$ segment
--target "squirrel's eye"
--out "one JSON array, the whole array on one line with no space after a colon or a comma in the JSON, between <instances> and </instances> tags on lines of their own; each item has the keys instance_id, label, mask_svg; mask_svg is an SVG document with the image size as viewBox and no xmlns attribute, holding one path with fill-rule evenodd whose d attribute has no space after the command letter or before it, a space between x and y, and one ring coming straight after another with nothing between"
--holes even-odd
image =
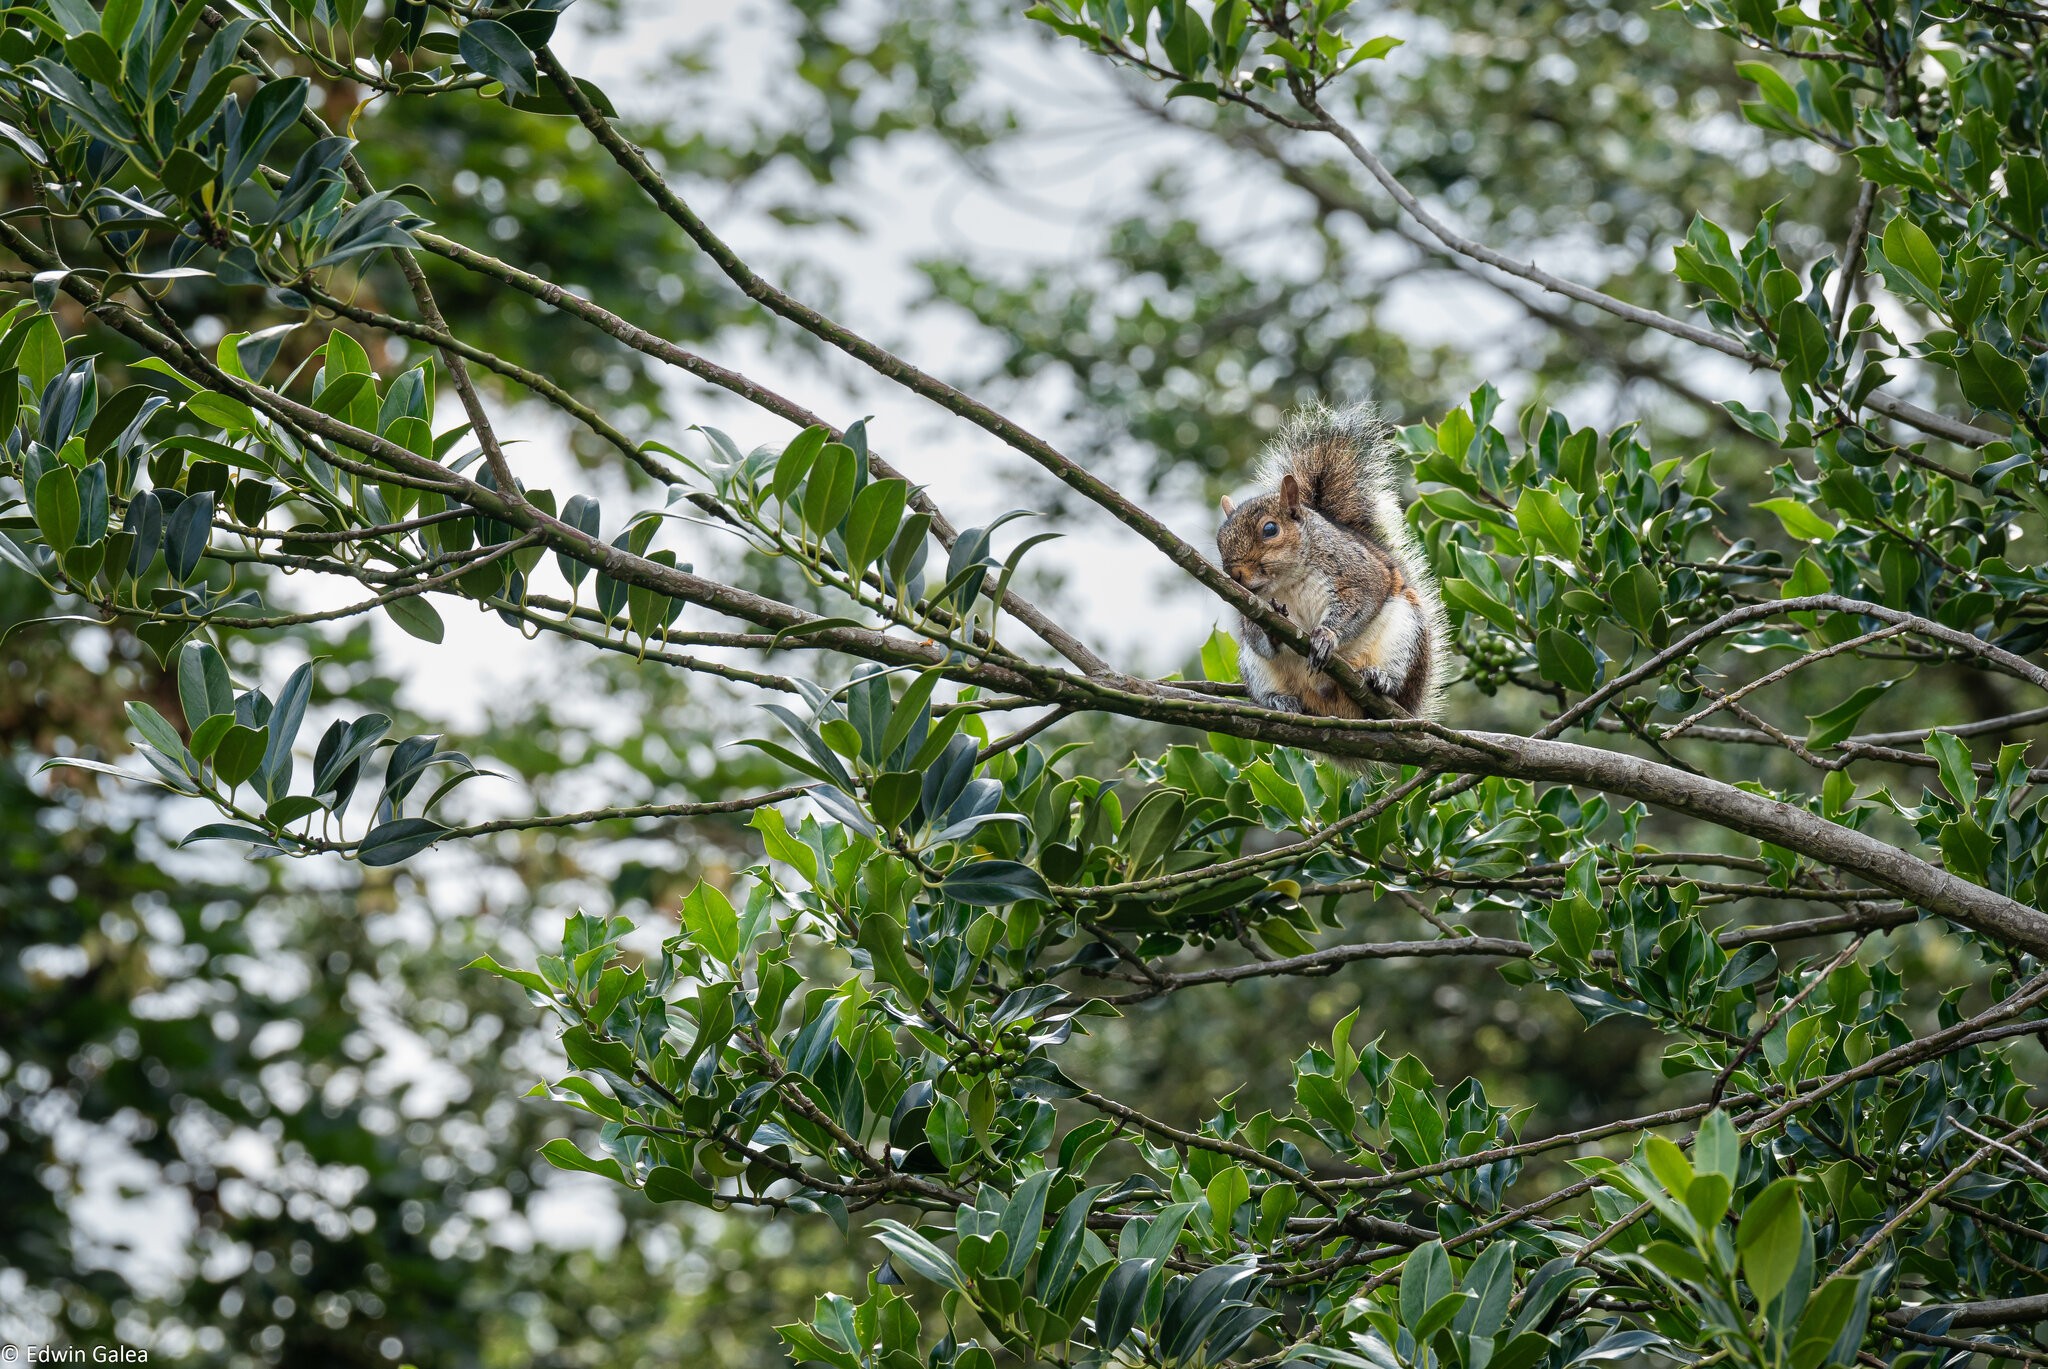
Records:
<instances>
[{"instance_id":1,"label":"squirrel's eye","mask_svg":"<svg viewBox=\"0 0 2048 1369\"><path fill-rule=\"evenodd\" d=\"M1277 523L1273 521L1268 521L1263 525L1262 534L1264 537L1269 539L1277 536L1279 529Z\"/></svg>"}]
</instances>

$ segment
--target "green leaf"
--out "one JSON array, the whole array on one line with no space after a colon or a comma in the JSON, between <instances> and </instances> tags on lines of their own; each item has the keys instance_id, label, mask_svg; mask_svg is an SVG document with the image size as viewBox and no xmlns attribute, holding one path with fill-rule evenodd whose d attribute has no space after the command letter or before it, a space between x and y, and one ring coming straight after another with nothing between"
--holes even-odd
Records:
<instances>
[{"instance_id":1,"label":"green leaf","mask_svg":"<svg viewBox=\"0 0 2048 1369\"><path fill-rule=\"evenodd\" d=\"M1000 906L1026 900L1050 900L1051 894L1041 876L1031 867L1015 861L990 860L972 863L949 871L940 887L946 896L958 902L975 906Z\"/></svg>"},{"instance_id":2,"label":"green leaf","mask_svg":"<svg viewBox=\"0 0 2048 1369\"><path fill-rule=\"evenodd\" d=\"M1456 1288L1448 1256L1441 1241L1432 1240L1416 1248L1403 1265L1399 1282L1398 1303L1402 1324L1411 1329L1421 1325L1431 1309Z\"/></svg>"},{"instance_id":3,"label":"green leaf","mask_svg":"<svg viewBox=\"0 0 2048 1369\"><path fill-rule=\"evenodd\" d=\"M479 19L468 22L462 29L457 52L468 66L498 82L516 96L534 96L538 91L538 74L533 57L511 28L496 20Z\"/></svg>"},{"instance_id":4,"label":"green leaf","mask_svg":"<svg viewBox=\"0 0 2048 1369\"><path fill-rule=\"evenodd\" d=\"M504 966L488 955L482 955L466 965L464 969L481 969L540 994L552 996L552 988L542 976L533 972Z\"/></svg>"},{"instance_id":5,"label":"green leaf","mask_svg":"<svg viewBox=\"0 0 2048 1369\"><path fill-rule=\"evenodd\" d=\"M1139 1320L1159 1260L1154 1257L1120 1262L1106 1280L1099 1296L1095 1316L1096 1345L1105 1355L1115 1350L1127 1339Z\"/></svg>"},{"instance_id":6,"label":"green leaf","mask_svg":"<svg viewBox=\"0 0 2048 1369\"><path fill-rule=\"evenodd\" d=\"M1279 810L1297 823L1306 817L1307 801L1299 785L1279 772L1268 759L1262 759L1244 768L1240 773L1261 803Z\"/></svg>"},{"instance_id":7,"label":"green leaf","mask_svg":"<svg viewBox=\"0 0 2048 1369\"><path fill-rule=\"evenodd\" d=\"M1552 903L1548 915L1548 924L1559 948L1573 965L1586 966L1604 926L1599 910L1590 899L1578 893Z\"/></svg>"},{"instance_id":8,"label":"green leaf","mask_svg":"<svg viewBox=\"0 0 2048 1369\"><path fill-rule=\"evenodd\" d=\"M522 95L510 91L508 101L511 107L524 113L558 117L576 117L576 110L559 89L551 84L534 95ZM615 119L619 117L618 110L605 92L593 82L581 77L575 77L575 85L587 102L606 118ZM537 12L535 10L514 11L510 18Z\"/></svg>"},{"instance_id":9,"label":"green leaf","mask_svg":"<svg viewBox=\"0 0 2048 1369\"><path fill-rule=\"evenodd\" d=\"M708 882L700 881L684 901L682 908L682 919L692 941L719 963L729 965L736 961L740 951L737 914L730 902L722 892Z\"/></svg>"},{"instance_id":10,"label":"green leaf","mask_svg":"<svg viewBox=\"0 0 2048 1369\"><path fill-rule=\"evenodd\" d=\"M164 543L165 563L173 578L182 583L193 576L209 544L215 496L211 490L185 498L166 520Z\"/></svg>"},{"instance_id":11,"label":"green leaf","mask_svg":"<svg viewBox=\"0 0 2048 1369\"><path fill-rule=\"evenodd\" d=\"M812 426L797 435L786 447L776 462L770 481L770 490L779 501L788 503L797 492L829 437L828 430L822 426Z\"/></svg>"},{"instance_id":12,"label":"green leaf","mask_svg":"<svg viewBox=\"0 0 2048 1369\"><path fill-rule=\"evenodd\" d=\"M1793 1338L1792 1369L1816 1369L1826 1362L1852 1363L1867 1324L1870 1281L1866 1278L1835 1277L1827 1280L1806 1305ZM1850 1345L1840 1345L1846 1331L1855 1330ZM1847 1353L1830 1354L1838 1349Z\"/></svg>"},{"instance_id":13,"label":"green leaf","mask_svg":"<svg viewBox=\"0 0 2048 1369\"><path fill-rule=\"evenodd\" d=\"M1727 1113L1717 1107L1703 1121L1698 1131L1694 1146L1694 1161L1698 1171L1716 1173L1733 1183L1739 1179L1741 1152L1740 1137Z\"/></svg>"},{"instance_id":14,"label":"green leaf","mask_svg":"<svg viewBox=\"0 0 2048 1369\"><path fill-rule=\"evenodd\" d=\"M1443 1159L1444 1119L1433 1094L1396 1079L1391 1081L1392 1097L1387 1110L1390 1125L1395 1140L1414 1166L1433 1164Z\"/></svg>"},{"instance_id":15,"label":"green leaf","mask_svg":"<svg viewBox=\"0 0 2048 1369\"><path fill-rule=\"evenodd\" d=\"M1800 1253L1802 1212L1795 1180L1780 1178L1767 1187L1743 1210L1736 1241L1743 1272L1758 1303L1769 1303L1788 1284Z\"/></svg>"},{"instance_id":16,"label":"green leaf","mask_svg":"<svg viewBox=\"0 0 2048 1369\"><path fill-rule=\"evenodd\" d=\"M188 643L180 653L177 677L180 702L189 728L196 728L200 723L217 716L233 714L235 706L235 698L226 663L220 652L209 643L194 641Z\"/></svg>"},{"instance_id":17,"label":"green leaf","mask_svg":"<svg viewBox=\"0 0 2048 1369\"><path fill-rule=\"evenodd\" d=\"M1858 689L1846 699L1819 714L1808 715L1809 731L1806 742L1809 749L1817 750L1832 746L1849 736L1863 713L1878 699L1903 680L1897 679L1870 684Z\"/></svg>"},{"instance_id":18,"label":"green leaf","mask_svg":"<svg viewBox=\"0 0 2048 1369\"><path fill-rule=\"evenodd\" d=\"M1885 257L1892 263L1909 271L1932 292L1939 292L1943 278L1943 262L1935 246L1923 228L1903 214L1894 217L1884 230L1882 242Z\"/></svg>"},{"instance_id":19,"label":"green leaf","mask_svg":"<svg viewBox=\"0 0 2048 1369\"><path fill-rule=\"evenodd\" d=\"M922 776L909 772L889 772L875 777L868 785L869 805L879 826L889 830L900 828L913 812L921 795Z\"/></svg>"},{"instance_id":20,"label":"green leaf","mask_svg":"<svg viewBox=\"0 0 2048 1369\"><path fill-rule=\"evenodd\" d=\"M413 817L399 819L372 827L363 838L356 851L356 858L363 866L384 867L400 863L430 846L449 830L444 825L426 818Z\"/></svg>"},{"instance_id":21,"label":"green leaf","mask_svg":"<svg viewBox=\"0 0 2048 1369\"><path fill-rule=\"evenodd\" d=\"M1681 1196L1688 1210L1704 1231L1711 1231L1725 1215L1733 1187L1729 1179L1717 1173L1701 1173L1694 1178Z\"/></svg>"},{"instance_id":22,"label":"green leaf","mask_svg":"<svg viewBox=\"0 0 2048 1369\"><path fill-rule=\"evenodd\" d=\"M620 1183L625 1183L625 1177L617 1161L610 1158L600 1160L587 1156L568 1138L558 1138L545 1143L540 1149L541 1155L557 1168L571 1171L598 1174Z\"/></svg>"},{"instance_id":23,"label":"green leaf","mask_svg":"<svg viewBox=\"0 0 2048 1369\"><path fill-rule=\"evenodd\" d=\"M1498 1349L1487 1363L1487 1369L1529 1369L1555 1348L1555 1343L1547 1336L1535 1331L1521 1331L1510 1338L1507 1343Z\"/></svg>"},{"instance_id":24,"label":"green leaf","mask_svg":"<svg viewBox=\"0 0 2048 1369\"><path fill-rule=\"evenodd\" d=\"M231 144L225 179L230 188L238 187L252 176L271 146L296 122L305 106L310 85L309 78L301 76L265 83L250 99L237 135Z\"/></svg>"},{"instance_id":25,"label":"green leaf","mask_svg":"<svg viewBox=\"0 0 2048 1369\"><path fill-rule=\"evenodd\" d=\"M273 829L285 827L323 809L325 805L318 799L310 795L290 795L268 805L264 812L264 821Z\"/></svg>"},{"instance_id":26,"label":"green leaf","mask_svg":"<svg viewBox=\"0 0 2048 1369\"><path fill-rule=\"evenodd\" d=\"M886 765L907 744L921 721L928 725L927 709L931 695L941 676L940 670L935 668L920 673L906 689L901 699L894 704L888 724L878 745L878 752Z\"/></svg>"},{"instance_id":27,"label":"green leaf","mask_svg":"<svg viewBox=\"0 0 2048 1369\"><path fill-rule=\"evenodd\" d=\"M1750 409L1738 401L1722 401L1722 406L1740 427L1774 445L1782 442L1782 434L1776 419L1768 413Z\"/></svg>"},{"instance_id":28,"label":"green leaf","mask_svg":"<svg viewBox=\"0 0 2048 1369\"><path fill-rule=\"evenodd\" d=\"M1758 62L1736 63L1736 69L1740 75L1757 84L1768 103L1783 112L1797 116L1800 108L1798 96L1784 76L1766 63Z\"/></svg>"},{"instance_id":29,"label":"green leaf","mask_svg":"<svg viewBox=\"0 0 2048 1369\"><path fill-rule=\"evenodd\" d=\"M207 717L191 730L188 749L197 761L205 762L210 758L227 732L237 725L231 712Z\"/></svg>"},{"instance_id":30,"label":"green leaf","mask_svg":"<svg viewBox=\"0 0 2048 1369\"><path fill-rule=\"evenodd\" d=\"M1655 572L1646 564L1637 561L1612 582L1610 593L1611 601L1624 620L1641 633L1651 630L1663 605L1664 592L1662 584Z\"/></svg>"},{"instance_id":31,"label":"green leaf","mask_svg":"<svg viewBox=\"0 0 2048 1369\"><path fill-rule=\"evenodd\" d=\"M292 765L291 751L309 699L312 685L312 664L306 663L296 668L282 689L268 722L269 739L259 771L262 786L270 798L281 797L288 788Z\"/></svg>"},{"instance_id":32,"label":"green leaf","mask_svg":"<svg viewBox=\"0 0 2048 1369\"><path fill-rule=\"evenodd\" d=\"M130 701L125 706L125 712L130 722L149 744L165 756L176 760L185 754L184 741L175 728L153 707L146 702Z\"/></svg>"},{"instance_id":33,"label":"green leaf","mask_svg":"<svg viewBox=\"0 0 2048 1369\"><path fill-rule=\"evenodd\" d=\"M1324 1075L1304 1072L1296 1074L1294 1090L1297 1102L1308 1116L1326 1125L1340 1136L1348 1136L1357 1121L1357 1110L1343 1083Z\"/></svg>"},{"instance_id":34,"label":"green leaf","mask_svg":"<svg viewBox=\"0 0 2048 1369\"><path fill-rule=\"evenodd\" d=\"M363 757L369 753L390 729L391 721L386 715L372 712L344 724L339 718L331 725L316 751L312 793L318 795L354 790L350 770ZM292 799L281 799L279 803L289 803Z\"/></svg>"},{"instance_id":35,"label":"green leaf","mask_svg":"<svg viewBox=\"0 0 2048 1369\"><path fill-rule=\"evenodd\" d=\"M214 749L213 761L216 778L223 784L232 788L248 781L260 765L268 743L268 729L236 724L223 735Z\"/></svg>"},{"instance_id":36,"label":"green leaf","mask_svg":"<svg viewBox=\"0 0 2048 1369\"><path fill-rule=\"evenodd\" d=\"M1161 7L1161 41L1168 60L1175 72L1185 77L1198 76L1208 63L1212 39L1208 28L1194 12L1188 0L1168 0Z\"/></svg>"},{"instance_id":37,"label":"green leaf","mask_svg":"<svg viewBox=\"0 0 2048 1369\"><path fill-rule=\"evenodd\" d=\"M2032 395L2026 371L2018 362L2007 357L1986 341L1978 340L1972 343L1969 351L1956 359L1959 380L1966 399L1979 408L2016 416L2030 411Z\"/></svg>"},{"instance_id":38,"label":"green leaf","mask_svg":"<svg viewBox=\"0 0 2048 1369\"><path fill-rule=\"evenodd\" d=\"M1160 788L1147 795L1127 821L1121 839L1129 854L1131 871L1138 876L1146 873L1171 850L1180 837L1187 807L1186 796L1177 789Z\"/></svg>"},{"instance_id":39,"label":"green leaf","mask_svg":"<svg viewBox=\"0 0 2048 1369\"><path fill-rule=\"evenodd\" d=\"M1597 680L1597 661L1591 649L1574 634L1558 628L1544 628L1538 634L1536 648L1539 669L1544 677L1580 692L1587 692L1593 689Z\"/></svg>"},{"instance_id":40,"label":"green leaf","mask_svg":"<svg viewBox=\"0 0 2048 1369\"><path fill-rule=\"evenodd\" d=\"M1644 1140L1644 1158L1652 1174L1668 1193L1683 1200L1694 1178L1694 1170L1680 1148L1666 1137L1651 1135Z\"/></svg>"},{"instance_id":41,"label":"green leaf","mask_svg":"<svg viewBox=\"0 0 2048 1369\"><path fill-rule=\"evenodd\" d=\"M950 1167L964 1161L972 1152L972 1130L964 1109L950 1096L942 1094L935 1099L926 1123L926 1137L940 1161Z\"/></svg>"},{"instance_id":42,"label":"green leaf","mask_svg":"<svg viewBox=\"0 0 2048 1369\"><path fill-rule=\"evenodd\" d=\"M97 83L117 90L123 84L120 59L106 39L97 33L85 33L69 39L64 44L65 56L73 67Z\"/></svg>"},{"instance_id":43,"label":"green leaf","mask_svg":"<svg viewBox=\"0 0 2048 1369\"><path fill-rule=\"evenodd\" d=\"M643 1183L643 1192L652 1202L684 1202L703 1207L712 1207L716 1203L713 1190L684 1169L671 1165L659 1165L650 1171Z\"/></svg>"},{"instance_id":44,"label":"green leaf","mask_svg":"<svg viewBox=\"0 0 2048 1369\"><path fill-rule=\"evenodd\" d=\"M1778 357L1783 362L1786 377L1797 385L1810 386L1818 380L1826 369L1830 344L1826 330L1817 314L1803 301L1795 300L1783 306L1774 319Z\"/></svg>"},{"instance_id":45,"label":"green leaf","mask_svg":"<svg viewBox=\"0 0 2048 1369\"><path fill-rule=\"evenodd\" d=\"M217 840L239 841L275 852L277 848L272 834L264 830L234 823L214 823L204 825L186 834L178 843L181 848L198 842Z\"/></svg>"},{"instance_id":46,"label":"green leaf","mask_svg":"<svg viewBox=\"0 0 2048 1369\"><path fill-rule=\"evenodd\" d=\"M114 49L125 43L142 11L143 5L142 0L107 0L102 13L99 32Z\"/></svg>"},{"instance_id":47,"label":"green leaf","mask_svg":"<svg viewBox=\"0 0 2048 1369\"><path fill-rule=\"evenodd\" d=\"M1218 1171L1210 1180L1205 1190L1210 1209L1211 1228L1219 1241L1227 1239L1234 1216L1240 1207L1249 1200L1251 1193L1249 1179L1242 1166L1232 1164Z\"/></svg>"},{"instance_id":48,"label":"green leaf","mask_svg":"<svg viewBox=\"0 0 2048 1369\"><path fill-rule=\"evenodd\" d=\"M32 394L40 395L65 366L65 350L62 337L50 315L38 314L24 329L18 357L19 368L29 381Z\"/></svg>"},{"instance_id":49,"label":"green leaf","mask_svg":"<svg viewBox=\"0 0 2048 1369\"><path fill-rule=\"evenodd\" d=\"M1792 498L1782 496L1755 503L1751 506L1774 513L1787 533L1798 540L1825 541L1833 538L1838 530L1806 505Z\"/></svg>"},{"instance_id":50,"label":"green leaf","mask_svg":"<svg viewBox=\"0 0 2048 1369\"><path fill-rule=\"evenodd\" d=\"M1556 494L1539 488L1525 486L1515 508L1516 522L1526 540L1562 559L1575 559L1579 553L1582 536L1579 520L1566 510Z\"/></svg>"},{"instance_id":51,"label":"green leaf","mask_svg":"<svg viewBox=\"0 0 2048 1369\"><path fill-rule=\"evenodd\" d=\"M858 473L858 457L851 448L841 443L828 443L820 451L807 476L801 504L801 514L805 527L815 536L820 538L837 527L852 505Z\"/></svg>"},{"instance_id":52,"label":"green leaf","mask_svg":"<svg viewBox=\"0 0 2048 1369\"><path fill-rule=\"evenodd\" d=\"M920 1004L930 990L930 981L918 968L908 953L907 944L908 933L904 923L884 912L870 911L861 916L856 943L868 953L877 978L901 989L911 1004Z\"/></svg>"},{"instance_id":53,"label":"green leaf","mask_svg":"<svg viewBox=\"0 0 2048 1369\"><path fill-rule=\"evenodd\" d=\"M1404 40L1388 35L1381 35L1373 38L1359 45L1341 70L1346 71L1365 61L1376 60L1383 57L1395 48L1403 44Z\"/></svg>"},{"instance_id":54,"label":"green leaf","mask_svg":"<svg viewBox=\"0 0 2048 1369\"><path fill-rule=\"evenodd\" d=\"M322 352L329 384L342 376L354 374L373 375L374 371L367 352L359 341L345 332L336 330L330 334Z\"/></svg>"},{"instance_id":55,"label":"green leaf","mask_svg":"<svg viewBox=\"0 0 2048 1369\"><path fill-rule=\"evenodd\" d=\"M1237 683L1240 679L1240 648L1235 635L1214 628L1199 652L1204 679L1220 683Z\"/></svg>"},{"instance_id":56,"label":"green leaf","mask_svg":"<svg viewBox=\"0 0 2048 1369\"><path fill-rule=\"evenodd\" d=\"M883 1219L875 1223L877 1238L889 1251L895 1264L934 1282L956 1290L964 1290L964 1281L959 1267L953 1258L920 1233L892 1219Z\"/></svg>"},{"instance_id":57,"label":"green leaf","mask_svg":"<svg viewBox=\"0 0 2048 1369\"><path fill-rule=\"evenodd\" d=\"M81 507L76 473L70 466L59 463L44 473L36 483L32 503L32 515L46 545L60 554L74 545L80 525Z\"/></svg>"},{"instance_id":58,"label":"green leaf","mask_svg":"<svg viewBox=\"0 0 2048 1369\"><path fill-rule=\"evenodd\" d=\"M1021 1182L1006 1204L997 1230L1007 1238L1008 1250L1004 1261L997 1272L1003 1278L1019 1279L1029 1267L1041 1235L1048 1188L1055 1176L1050 1169L1041 1169Z\"/></svg>"},{"instance_id":59,"label":"green leaf","mask_svg":"<svg viewBox=\"0 0 2048 1369\"><path fill-rule=\"evenodd\" d=\"M1520 629L1512 609L1471 580L1449 576L1441 582L1441 590L1447 602L1469 613L1476 613L1510 635L1519 635Z\"/></svg>"},{"instance_id":60,"label":"green leaf","mask_svg":"<svg viewBox=\"0 0 2048 1369\"><path fill-rule=\"evenodd\" d=\"M1937 731L1928 735L1923 741L1923 751L1937 762L1943 785L1966 811L1974 808L1978 793L1978 782L1967 743L1952 733Z\"/></svg>"},{"instance_id":61,"label":"green leaf","mask_svg":"<svg viewBox=\"0 0 2048 1369\"><path fill-rule=\"evenodd\" d=\"M1653 1241L1642 1249L1639 1256L1653 1267L1676 1281L1711 1287L1713 1275L1699 1255L1692 1250L1668 1241ZM1724 1182L1717 1176L1708 1176L1713 1182Z\"/></svg>"},{"instance_id":62,"label":"green leaf","mask_svg":"<svg viewBox=\"0 0 2048 1369\"><path fill-rule=\"evenodd\" d=\"M1433 432L1438 449L1455 463L1462 463L1476 435L1477 429L1470 415L1462 408L1456 408L1449 412Z\"/></svg>"},{"instance_id":63,"label":"green leaf","mask_svg":"<svg viewBox=\"0 0 2048 1369\"><path fill-rule=\"evenodd\" d=\"M847 519L844 536L849 574L857 579L886 548L896 532L907 502L908 482L900 478L870 482L855 496Z\"/></svg>"},{"instance_id":64,"label":"green leaf","mask_svg":"<svg viewBox=\"0 0 2048 1369\"><path fill-rule=\"evenodd\" d=\"M384 611L393 622L410 636L437 645L443 641L445 632L443 620L434 605L423 595L409 595L383 604Z\"/></svg>"},{"instance_id":65,"label":"green leaf","mask_svg":"<svg viewBox=\"0 0 2048 1369\"><path fill-rule=\"evenodd\" d=\"M1511 1241L1491 1243L1482 1255L1467 1270L1462 1286L1474 1296L1468 1310L1461 1312L1452 1328L1454 1332L1491 1339L1497 1336L1505 1321L1510 1302L1514 1295L1515 1249Z\"/></svg>"},{"instance_id":66,"label":"green leaf","mask_svg":"<svg viewBox=\"0 0 2048 1369\"><path fill-rule=\"evenodd\" d=\"M351 372L330 376L313 401L314 408L327 415L349 421L352 407L357 399L367 394L375 401L375 378L367 373Z\"/></svg>"},{"instance_id":67,"label":"green leaf","mask_svg":"<svg viewBox=\"0 0 2048 1369\"><path fill-rule=\"evenodd\" d=\"M1417 1340L1426 1344L1455 1320L1472 1303L1473 1295L1464 1291L1453 1291L1446 1294L1430 1306L1411 1329Z\"/></svg>"},{"instance_id":68,"label":"green leaf","mask_svg":"<svg viewBox=\"0 0 2048 1369\"><path fill-rule=\"evenodd\" d=\"M1082 1189L1068 1202L1042 1250L1038 1267L1036 1285L1038 1300L1057 1307L1069 1287L1086 1243L1086 1218L1096 1198L1107 1189L1105 1184Z\"/></svg>"},{"instance_id":69,"label":"green leaf","mask_svg":"<svg viewBox=\"0 0 2048 1369\"><path fill-rule=\"evenodd\" d=\"M1946 871L1962 878L1982 882L1986 879L1994 849L1993 839L1973 816L1966 815L1955 821L1945 824L1940 831L1938 842Z\"/></svg>"}]
</instances>

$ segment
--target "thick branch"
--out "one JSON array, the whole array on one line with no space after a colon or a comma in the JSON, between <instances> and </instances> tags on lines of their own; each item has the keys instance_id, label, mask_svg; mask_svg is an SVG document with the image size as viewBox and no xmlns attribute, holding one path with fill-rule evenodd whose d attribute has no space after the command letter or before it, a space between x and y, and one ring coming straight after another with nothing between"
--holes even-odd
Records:
<instances>
[{"instance_id":1,"label":"thick branch","mask_svg":"<svg viewBox=\"0 0 2048 1369\"><path fill-rule=\"evenodd\" d=\"M1986 888L1971 884L1908 852L1784 802L1635 756L1552 740L1360 720L1322 719L1266 711L1219 699L1174 697L1148 682L1124 677L1080 677L1020 662L953 663L944 648L861 627L833 626L807 634L803 645L895 664L946 665L955 677L1041 702L1173 723L1353 758L1460 773L1585 786L1695 816L1861 876L1871 883L2009 945L2048 956L2048 915ZM256 384L231 377L194 350L183 349L99 297L95 288L70 276L63 285L111 325L133 336L215 390L234 395L293 426L360 451L399 470L449 486L458 498L615 578L780 631L822 620L795 607L632 554L463 478L392 443ZM1775 612L1839 608L1896 622L1895 612L1830 595L1768 605ZM1936 623L1914 628L1943 640L1951 636L2010 661L2026 679L2048 681L2048 672Z\"/></svg>"}]
</instances>

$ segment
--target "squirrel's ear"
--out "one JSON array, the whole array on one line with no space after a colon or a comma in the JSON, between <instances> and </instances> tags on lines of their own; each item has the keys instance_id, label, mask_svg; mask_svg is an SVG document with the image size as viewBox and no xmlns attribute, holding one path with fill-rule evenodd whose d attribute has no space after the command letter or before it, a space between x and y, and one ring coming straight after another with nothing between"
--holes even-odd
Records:
<instances>
[{"instance_id":1,"label":"squirrel's ear","mask_svg":"<svg viewBox=\"0 0 2048 1369\"><path fill-rule=\"evenodd\" d=\"M1233 514L1235 507L1234 501L1226 495L1220 499L1220 506L1221 512L1226 519Z\"/></svg>"},{"instance_id":2,"label":"squirrel's ear","mask_svg":"<svg viewBox=\"0 0 2048 1369\"><path fill-rule=\"evenodd\" d=\"M1296 476L1290 473L1282 478L1280 493L1284 504L1290 516L1298 516L1301 510L1302 502L1301 488Z\"/></svg>"}]
</instances>

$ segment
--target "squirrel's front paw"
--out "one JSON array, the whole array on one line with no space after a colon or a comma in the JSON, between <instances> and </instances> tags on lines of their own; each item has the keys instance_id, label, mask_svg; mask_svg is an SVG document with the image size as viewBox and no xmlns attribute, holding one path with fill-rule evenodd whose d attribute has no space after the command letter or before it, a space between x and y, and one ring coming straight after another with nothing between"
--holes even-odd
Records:
<instances>
[{"instance_id":1,"label":"squirrel's front paw","mask_svg":"<svg viewBox=\"0 0 2048 1369\"><path fill-rule=\"evenodd\" d=\"M1308 661L1312 668L1320 670L1326 666L1337 648L1338 640L1334 631L1326 627L1319 627L1310 634Z\"/></svg>"}]
</instances>

